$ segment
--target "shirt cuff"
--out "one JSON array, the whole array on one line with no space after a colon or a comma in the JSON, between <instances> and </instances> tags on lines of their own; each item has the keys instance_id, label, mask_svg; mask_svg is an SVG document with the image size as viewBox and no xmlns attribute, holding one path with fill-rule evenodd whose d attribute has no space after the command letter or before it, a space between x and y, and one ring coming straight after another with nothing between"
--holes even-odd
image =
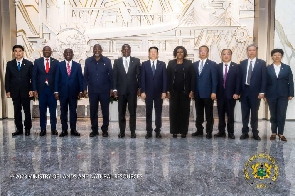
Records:
<instances>
[{"instance_id":1,"label":"shirt cuff","mask_svg":"<svg viewBox=\"0 0 295 196\"><path fill-rule=\"evenodd\" d=\"M58 94L58 92L54 92L54 94Z\"/></svg>"},{"instance_id":2,"label":"shirt cuff","mask_svg":"<svg viewBox=\"0 0 295 196\"><path fill-rule=\"evenodd\" d=\"M117 92L117 89L113 89L113 92Z\"/></svg>"},{"instance_id":3,"label":"shirt cuff","mask_svg":"<svg viewBox=\"0 0 295 196\"><path fill-rule=\"evenodd\" d=\"M264 93L258 93L261 94L266 94Z\"/></svg>"}]
</instances>

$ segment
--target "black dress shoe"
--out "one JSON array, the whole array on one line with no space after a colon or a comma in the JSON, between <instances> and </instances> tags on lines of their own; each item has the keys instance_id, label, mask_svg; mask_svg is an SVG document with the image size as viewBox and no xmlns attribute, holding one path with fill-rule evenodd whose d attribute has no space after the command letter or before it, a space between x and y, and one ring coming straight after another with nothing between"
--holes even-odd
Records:
<instances>
[{"instance_id":1,"label":"black dress shoe","mask_svg":"<svg viewBox=\"0 0 295 196\"><path fill-rule=\"evenodd\" d=\"M118 136L118 138L124 138L125 137L125 133L124 132L120 132Z\"/></svg>"},{"instance_id":2,"label":"black dress shoe","mask_svg":"<svg viewBox=\"0 0 295 196\"><path fill-rule=\"evenodd\" d=\"M131 133L131 138L136 138L136 134L135 133Z\"/></svg>"},{"instance_id":3,"label":"black dress shoe","mask_svg":"<svg viewBox=\"0 0 295 196\"><path fill-rule=\"evenodd\" d=\"M173 138L177 138L177 134L173 134Z\"/></svg>"},{"instance_id":4,"label":"black dress shoe","mask_svg":"<svg viewBox=\"0 0 295 196\"><path fill-rule=\"evenodd\" d=\"M12 136L20 135L23 134L23 131L20 131L18 130L14 132L13 131Z\"/></svg>"},{"instance_id":5,"label":"black dress shoe","mask_svg":"<svg viewBox=\"0 0 295 196\"><path fill-rule=\"evenodd\" d=\"M46 134L46 130L41 130L40 135L41 136L45 136Z\"/></svg>"},{"instance_id":6,"label":"black dress shoe","mask_svg":"<svg viewBox=\"0 0 295 196\"><path fill-rule=\"evenodd\" d=\"M63 137L67 135L68 135L68 131L67 130L63 130L60 134L59 137Z\"/></svg>"},{"instance_id":7,"label":"black dress shoe","mask_svg":"<svg viewBox=\"0 0 295 196\"><path fill-rule=\"evenodd\" d=\"M146 139L152 138L152 134L151 133L147 133L145 136L145 140Z\"/></svg>"},{"instance_id":8,"label":"black dress shoe","mask_svg":"<svg viewBox=\"0 0 295 196\"><path fill-rule=\"evenodd\" d=\"M211 139L212 138L212 134L211 133L207 133L206 136L207 139Z\"/></svg>"},{"instance_id":9,"label":"black dress shoe","mask_svg":"<svg viewBox=\"0 0 295 196\"><path fill-rule=\"evenodd\" d=\"M216 134L213 135L216 137L226 137L226 133L224 132L219 132Z\"/></svg>"},{"instance_id":10,"label":"black dress shoe","mask_svg":"<svg viewBox=\"0 0 295 196\"><path fill-rule=\"evenodd\" d=\"M51 130L51 134L54 135L58 135L58 134L57 130Z\"/></svg>"},{"instance_id":11,"label":"black dress shoe","mask_svg":"<svg viewBox=\"0 0 295 196\"><path fill-rule=\"evenodd\" d=\"M108 137L108 132L106 131L105 130L102 134L103 137Z\"/></svg>"},{"instance_id":12,"label":"black dress shoe","mask_svg":"<svg viewBox=\"0 0 295 196\"><path fill-rule=\"evenodd\" d=\"M249 137L248 133L243 133L240 137L240 139L245 139L249 138Z\"/></svg>"},{"instance_id":13,"label":"black dress shoe","mask_svg":"<svg viewBox=\"0 0 295 196\"><path fill-rule=\"evenodd\" d=\"M181 134L181 138L186 138L186 134Z\"/></svg>"},{"instance_id":14,"label":"black dress shoe","mask_svg":"<svg viewBox=\"0 0 295 196\"><path fill-rule=\"evenodd\" d=\"M81 133L77 132L77 130L71 130L71 135L76 136L80 136L80 134Z\"/></svg>"},{"instance_id":15,"label":"black dress shoe","mask_svg":"<svg viewBox=\"0 0 295 196\"><path fill-rule=\"evenodd\" d=\"M26 129L25 132L25 136L29 136L30 134L30 129Z\"/></svg>"},{"instance_id":16,"label":"black dress shoe","mask_svg":"<svg viewBox=\"0 0 295 196\"><path fill-rule=\"evenodd\" d=\"M98 135L99 135L98 131L92 131L89 135L90 137L94 137Z\"/></svg>"},{"instance_id":17,"label":"black dress shoe","mask_svg":"<svg viewBox=\"0 0 295 196\"><path fill-rule=\"evenodd\" d=\"M253 137L255 140L259 140L260 142L261 139L258 134L257 135L253 135Z\"/></svg>"},{"instance_id":18,"label":"black dress shoe","mask_svg":"<svg viewBox=\"0 0 295 196\"><path fill-rule=\"evenodd\" d=\"M202 135L203 137L203 132L195 131L197 132L192 133L192 136L196 137L195 136L201 137Z\"/></svg>"},{"instance_id":19,"label":"black dress shoe","mask_svg":"<svg viewBox=\"0 0 295 196\"><path fill-rule=\"evenodd\" d=\"M156 133L156 138L162 138L162 137L161 133Z\"/></svg>"},{"instance_id":20,"label":"black dress shoe","mask_svg":"<svg viewBox=\"0 0 295 196\"><path fill-rule=\"evenodd\" d=\"M228 138L233 139L235 139L235 137L234 133L228 133Z\"/></svg>"}]
</instances>

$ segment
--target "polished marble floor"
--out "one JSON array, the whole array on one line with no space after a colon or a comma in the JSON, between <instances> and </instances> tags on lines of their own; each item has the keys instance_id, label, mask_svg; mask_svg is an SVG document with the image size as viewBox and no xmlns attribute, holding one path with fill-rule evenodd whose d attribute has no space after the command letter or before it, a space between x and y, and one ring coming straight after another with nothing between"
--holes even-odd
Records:
<instances>
[{"instance_id":1,"label":"polished marble floor","mask_svg":"<svg viewBox=\"0 0 295 196\"><path fill-rule=\"evenodd\" d=\"M169 121L164 120L162 131L163 139L152 138L148 140L144 138L145 121L137 120L137 139L131 139L128 130L125 139L118 139L118 122L111 122L109 130L110 135L107 139L100 136L93 138L89 138L90 128L90 121L86 119L79 119L78 128L82 137L69 137L61 138L48 134L44 137L39 136L38 118L33 123L33 129L30 136L20 136L12 138L11 134L14 130L13 120L0 120L0 187L1 195L45 195L71 195L179 195L295 195L295 122L286 122L286 128L285 135L289 142L269 141L270 132L269 121L259 121L259 129L262 140L259 142L252 139L239 140L241 123L236 123L236 140L225 138L214 138L210 140L204 138L193 138L189 135L186 139L180 138L171 138L169 131ZM247 183L244 177L244 171L245 163L249 158L258 153L269 153L276 161L279 168L279 175L277 181L267 188L257 189ZM190 124L189 134L195 131L193 120ZM214 129L216 133L218 123L216 119ZM60 132L60 124L58 126Z\"/></svg>"}]
</instances>

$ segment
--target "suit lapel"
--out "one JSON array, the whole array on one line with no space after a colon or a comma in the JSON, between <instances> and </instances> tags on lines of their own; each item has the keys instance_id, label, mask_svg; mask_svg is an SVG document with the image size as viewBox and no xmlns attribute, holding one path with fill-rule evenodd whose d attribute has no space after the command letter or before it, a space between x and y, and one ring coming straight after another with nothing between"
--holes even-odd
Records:
<instances>
[{"instance_id":1,"label":"suit lapel","mask_svg":"<svg viewBox=\"0 0 295 196\"><path fill-rule=\"evenodd\" d=\"M62 63L62 70L66 75L67 76L68 76L67 71L66 65L67 67L65 59Z\"/></svg>"},{"instance_id":2,"label":"suit lapel","mask_svg":"<svg viewBox=\"0 0 295 196\"><path fill-rule=\"evenodd\" d=\"M41 58L40 61L40 65L39 65L42 72L46 73L46 69L45 71L46 67L47 66L43 66L45 65L44 58Z\"/></svg>"},{"instance_id":3,"label":"suit lapel","mask_svg":"<svg viewBox=\"0 0 295 196\"><path fill-rule=\"evenodd\" d=\"M280 73L279 71L278 78L280 78L280 75L281 77L283 70L284 72L285 65L283 64L281 64ZM273 69L274 69L274 68L273 67Z\"/></svg>"},{"instance_id":4,"label":"suit lapel","mask_svg":"<svg viewBox=\"0 0 295 196\"><path fill-rule=\"evenodd\" d=\"M21 71L25 68L26 64L26 63L25 59L23 59L20 70Z\"/></svg>"},{"instance_id":5,"label":"suit lapel","mask_svg":"<svg viewBox=\"0 0 295 196\"><path fill-rule=\"evenodd\" d=\"M128 74L132 68L132 67L134 64L133 56L132 58L130 55L130 60L128 68ZM124 67L124 66L123 65L123 67Z\"/></svg>"},{"instance_id":6,"label":"suit lapel","mask_svg":"<svg viewBox=\"0 0 295 196\"><path fill-rule=\"evenodd\" d=\"M260 66L258 59L257 58L252 72L251 77L252 79L253 74L254 74L256 69L259 69L256 67Z\"/></svg>"},{"instance_id":7,"label":"suit lapel","mask_svg":"<svg viewBox=\"0 0 295 196\"><path fill-rule=\"evenodd\" d=\"M73 60L72 63L71 70L70 74L70 76L71 78L74 74L76 70L76 64Z\"/></svg>"},{"instance_id":8,"label":"suit lapel","mask_svg":"<svg viewBox=\"0 0 295 196\"><path fill-rule=\"evenodd\" d=\"M273 74L275 77L276 79L277 77L275 72L274 65L272 64L270 65L268 66L270 66L271 74Z\"/></svg>"},{"instance_id":9,"label":"suit lapel","mask_svg":"<svg viewBox=\"0 0 295 196\"><path fill-rule=\"evenodd\" d=\"M199 76L199 65L200 61L197 61L195 66L196 66L197 75Z\"/></svg>"},{"instance_id":10,"label":"suit lapel","mask_svg":"<svg viewBox=\"0 0 295 196\"><path fill-rule=\"evenodd\" d=\"M202 75L207 68L208 70L208 63L209 65L208 60L207 58L205 65L203 65L203 68L201 74Z\"/></svg>"},{"instance_id":11,"label":"suit lapel","mask_svg":"<svg viewBox=\"0 0 295 196\"><path fill-rule=\"evenodd\" d=\"M157 62L154 76L155 77L160 70L161 63L157 60ZM150 67L150 68L152 72L151 65Z\"/></svg>"},{"instance_id":12,"label":"suit lapel","mask_svg":"<svg viewBox=\"0 0 295 196\"><path fill-rule=\"evenodd\" d=\"M234 64L231 62L228 68L227 78L231 73L232 73L234 68Z\"/></svg>"},{"instance_id":13,"label":"suit lapel","mask_svg":"<svg viewBox=\"0 0 295 196\"><path fill-rule=\"evenodd\" d=\"M53 58L49 58L51 59L50 62L50 66L49 73L50 73L54 70L55 66L54 68L55 65L55 62ZM44 61L44 60L43 59L43 61Z\"/></svg>"}]
</instances>

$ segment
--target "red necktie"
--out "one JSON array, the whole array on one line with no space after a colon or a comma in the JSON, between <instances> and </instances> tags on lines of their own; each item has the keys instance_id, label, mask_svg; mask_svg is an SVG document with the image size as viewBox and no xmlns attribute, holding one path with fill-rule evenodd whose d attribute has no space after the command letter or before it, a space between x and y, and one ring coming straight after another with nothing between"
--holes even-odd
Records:
<instances>
[{"instance_id":1,"label":"red necktie","mask_svg":"<svg viewBox=\"0 0 295 196\"><path fill-rule=\"evenodd\" d=\"M50 59L46 58L46 66L45 69L47 75L48 73L50 68L49 67L49 60ZM46 82L48 82L48 79L46 77Z\"/></svg>"},{"instance_id":2,"label":"red necktie","mask_svg":"<svg viewBox=\"0 0 295 196\"><path fill-rule=\"evenodd\" d=\"M70 65L68 61L67 66L67 73L69 77L71 73Z\"/></svg>"}]
</instances>

